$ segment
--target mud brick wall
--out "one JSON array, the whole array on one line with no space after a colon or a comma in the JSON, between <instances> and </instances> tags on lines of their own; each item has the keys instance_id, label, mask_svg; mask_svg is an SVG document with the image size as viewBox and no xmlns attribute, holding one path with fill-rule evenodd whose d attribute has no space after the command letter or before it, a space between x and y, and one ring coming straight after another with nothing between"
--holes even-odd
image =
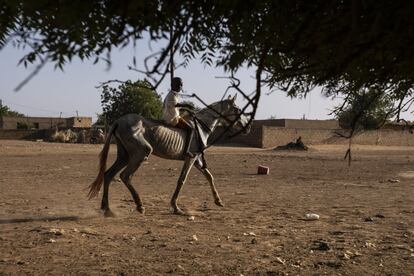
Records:
<instances>
[{"instance_id":1,"label":"mud brick wall","mask_svg":"<svg viewBox=\"0 0 414 276\"><path fill-rule=\"evenodd\" d=\"M301 135L302 141L306 144L319 144L323 143L334 135L334 130L326 129L314 129L294 128L272 127L268 127L264 126L262 129L262 147L266 148L269 147L274 147L286 144L293 141Z\"/></svg>"},{"instance_id":2,"label":"mud brick wall","mask_svg":"<svg viewBox=\"0 0 414 276\"><path fill-rule=\"evenodd\" d=\"M331 130L340 129L339 124L337 120L309 120L289 119L285 119L285 127L288 128L306 129L325 130Z\"/></svg>"},{"instance_id":3,"label":"mud brick wall","mask_svg":"<svg viewBox=\"0 0 414 276\"><path fill-rule=\"evenodd\" d=\"M92 128L92 117L76 117L64 118L42 117L0 117L0 129L17 129L17 124L19 123L26 124L30 127L40 129L49 129L53 128L53 129L57 126L60 128Z\"/></svg>"},{"instance_id":4,"label":"mud brick wall","mask_svg":"<svg viewBox=\"0 0 414 276\"><path fill-rule=\"evenodd\" d=\"M240 135L230 139L226 138L221 138L220 143L232 143L261 148L282 145L292 141L301 135L305 137L306 135L305 143L321 143L322 140L331 137L335 129L339 129L338 121L334 120L308 120L286 119L270 119L266 120L254 120L251 131L248 135ZM223 132L224 127L219 127L212 137L214 139Z\"/></svg>"},{"instance_id":5,"label":"mud brick wall","mask_svg":"<svg viewBox=\"0 0 414 276\"><path fill-rule=\"evenodd\" d=\"M360 134L353 138L353 142L356 144L369 145L373 145L396 146L414 146L414 134L409 133L408 131L398 130L378 130L374 131L368 131Z\"/></svg>"},{"instance_id":6,"label":"mud brick wall","mask_svg":"<svg viewBox=\"0 0 414 276\"><path fill-rule=\"evenodd\" d=\"M66 119L66 123L67 127L80 128L91 128L92 126L92 118L90 117L71 117Z\"/></svg>"},{"instance_id":7,"label":"mud brick wall","mask_svg":"<svg viewBox=\"0 0 414 276\"><path fill-rule=\"evenodd\" d=\"M262 126L257 126L253 125L250 132L246 135L240 134L234 137L230 138L228 138L231 133L227 133L219 139L217 143L220 144L230 144L228 143L244 145L253 147L257 147L261 148L262 146ZM218 127L209 138L209 142L212 142L217 140L217 138L221 136L225 129L225 127Z\"/></svg>"},{"instance_id":8,"label":"mud brick wall","mask_svg":"<svg viewBox=\"0 0 414 276\"><path fill-rule=\"evenodd\" d=\"M379 143L383 145L395 145L410 146L414 146L414 134L410 133L406 130L400 131L385 130L381 130L381 135L379 138Z\"/></svg>"},{"instance_id":9,"label":"mud brick wall","mask_svg":"<svg viewBox=\"0 0 414 276\"><path fill-rule=\"evenodd\" d=\"M0 140L5 140L5 139L9 140L13 140L24 139L28 140L45 139L50 136L51 131L47 130L13 130L7 129L1 130L0 128Z\"/></svg>"},{"instance_id":10,"label":"mud brick wall","mask_svg":"<svg viewBox=\"0 0 414 276\"><path fill-rule=\"evenodd\" d=\"M253 123L254 126L265 126L280 127L293 128L314 129L340 129L339 124L337 120L311 120L289 119L269 119L267 120L255 120Z\"/></svg>"},{"instance_id":11,"label":"mud brick wall","mask_svg":"<svg viewBox=\"0 0 414 276\"><path fill-rule=\"evenodd\" d=\"M2 117L0 127L1 125L1 129L5 129L16 130L17 128L17 123L27 124L28 125L34 127L34 124L37 124L37 128L40 129L47 129L54 128L56 125L66 127L66 119L62 118L57 118L37 117Z\"/></svg>"},{"instance_id":12,"label":"mud brick wall","mask_svg":"<svg viewBox=\"0 0 414 276\"><path fill-rule=\"evenodd\" d=\"M302 141L306 144L345 144L350 141L335 134L335 130L319 129L284 128L270 127L263 127L262 142L262 147L273 147L287 144L300 136L302 137ZM354 136L353 141L354 144L367 145L398 146L414 146L414 134L409 133L408 131L383 129L381 130L377 130L367 131ZM344 132L344 130L336 130L339 132Z\"/></svg>"},{"instance_id":13,"label":"mud brick wall","mask_svg":"<svg viewBox=\"0 0 414 276\"><path fill-rule=\"evenodd\" d=\"M241 134L235 137L233 137L230 141L233 143L242 144L253 147L257 147L262 148L263 146L263 140L262 136L263 130L262 132L263 127L255 126L253 126L248 134L245 135Z\"/></svg>"}]
</instances>

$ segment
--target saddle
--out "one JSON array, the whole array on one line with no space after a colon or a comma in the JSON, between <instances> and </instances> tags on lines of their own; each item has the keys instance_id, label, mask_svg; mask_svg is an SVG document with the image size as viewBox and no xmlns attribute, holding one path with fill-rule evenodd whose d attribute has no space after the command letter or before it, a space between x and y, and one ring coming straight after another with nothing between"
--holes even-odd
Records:
<instances>
[{"instance_id":1,"label":"saddle","mask_svg":"<svg viewBox=\"0 0 414 276\"><path fill-rule=\"evenodd\" d=\"M203 135L202 133L206 132L210 134L211 130L203 121L199 119L195 113L188 110L186 110L186 114L182 116L183 119L193 127L195 137L194 138L198 140L198 143L199 147L198 151L201 155L202 161L202 168L207 168L207 164L205 160L204 154L204 150L207 148L207 144L208 136ZM201 131L203 128L204 132Z\"/></svg>"}]
</instances>

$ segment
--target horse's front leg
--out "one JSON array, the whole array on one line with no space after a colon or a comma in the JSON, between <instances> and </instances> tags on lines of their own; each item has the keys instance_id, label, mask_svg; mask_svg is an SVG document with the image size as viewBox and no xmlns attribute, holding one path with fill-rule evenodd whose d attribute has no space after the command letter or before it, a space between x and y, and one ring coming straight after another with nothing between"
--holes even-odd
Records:
<instances>
[{"instance_id":1,"label":"horse's front leg","mask_svg":"<svg viewBox=\"0 0 414 276\"><path fill-rule=\"evenodd\" d=\"M214 200L214 201L217 206L224 207L224 206L217 191L214 183L214 179L212 175L209 170L205 167L204 168L203 163L200 159L196 159L198 160L195 163L195 167L202 172L202 173L206 178L208 181L209 182L212 193Z\"/></svg>"},{"instance_id":2,"label":"horse's front leg","mask_svg":"<svg viewBox=\"0 0 414 276\"><path fill-rule=\"evenodd\" d=\"M185 211L184 213L177 205L177 202L178 196L182 187L186 181L188 175L194 163L195 159L196 158L186 158L184 165L177 183L176 189L172 197L171 201L171 205L173 209L173 213L176 214L181 215L185 215Z\"/></svg>"}]
</instances>

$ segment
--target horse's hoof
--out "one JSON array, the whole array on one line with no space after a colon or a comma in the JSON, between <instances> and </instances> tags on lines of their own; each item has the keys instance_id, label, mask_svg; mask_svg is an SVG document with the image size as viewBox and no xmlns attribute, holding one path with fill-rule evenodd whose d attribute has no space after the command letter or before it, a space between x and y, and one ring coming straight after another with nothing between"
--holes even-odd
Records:
<instances>
[{"instance_id":1,"label":"horse's hoof","mask_svg":"<svg viewBox=\"0 0 414 276\"><path fill-rule=\"evenodd\" d=\"M216 200L215 199L215 204L220 207L224 207L224 205L220 199Z\"/></svg>"},{"instance_id":2,"label":"horse's hoof","mask_svg":"<svg viewBox=\"0 0 414 276\"><path fill-rule=\"evenodd\" d=\"M178 208L176 208L175 210L174 208L173 214L178 215L186 216L187 214L185 212Z\"/></svg>"},{"instance_id":3,"label":"horse's hoof","mask_svg":"<svg viewBox=\"0 0 414 276\"><path fill-rule=\"evenodd\" d=\"M145 208L142 206L137 206L137 211L142 214L145 214Z\"/></svg>"},{"instance_id":4,"label":"horse's hoof","mask_svg":"<svg viewBox=\"0 0 414 276\"><path fill-rule=\"evenodd\" d=\"M107 217L115 217L115 214L110 210L108 209L104 211L104 216Z\"/></svg>"}]
</instances>

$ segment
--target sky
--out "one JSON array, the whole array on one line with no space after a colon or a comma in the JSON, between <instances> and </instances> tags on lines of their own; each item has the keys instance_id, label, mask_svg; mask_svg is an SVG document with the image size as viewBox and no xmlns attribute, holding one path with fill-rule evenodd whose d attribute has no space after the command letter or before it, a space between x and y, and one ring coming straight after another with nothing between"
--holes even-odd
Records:
<instances>
[{"instance_id":1,"label":"sky","mask_svg":"<svg viewBox=\"0 0 414 276\"><path fill-rule=\"evenodd\" d=\"M26 68L22 65L17 65L24 52L9 45L0 51L0 98L4 104L15 110L28 116L53 117L91 116L96 120L96 114L101 113L100 95L101 90L95 87L102 82L113 79L126 80L135 80L145 77L136 72L129 70L127 66L132 64L133 55L137 57L137 66L144 69L143 60L150 52L147 42L138 43L137 48L130 47L112 50L112 65L109 69L104 62L93 65L93 61L81 61L75 58L71 63L66 65L63 72L59 69L55 70L53 64L48 64L18 92L13 91L33 70L34 66ZM283 91L275 91L269 95L263 94L259 103L256 119L281 118L299 119L304 116L308 119L332 119L333 115L328 115L335 105L339 105L339 99L332 100L322 96L319 89L315 89L304 99L290 99ZM221 68L206 67L196 60L190 63L188 67L178 69L174 74L183 78L184 84L183 90L188 93L195 93L208 103L220 100L228 85L228 80L216 78L226 76ZM236 76L241 80L243 89L248 92L254 91L255 86L254 71L246 69L241 69ZM159 87L157 92L165 96L169 87L168 77ZM245 102L239 94L238 101L239 106L244 106ZM194 101L198 106L202 106L200 102Z\"/></svg>"}]
</instances>

